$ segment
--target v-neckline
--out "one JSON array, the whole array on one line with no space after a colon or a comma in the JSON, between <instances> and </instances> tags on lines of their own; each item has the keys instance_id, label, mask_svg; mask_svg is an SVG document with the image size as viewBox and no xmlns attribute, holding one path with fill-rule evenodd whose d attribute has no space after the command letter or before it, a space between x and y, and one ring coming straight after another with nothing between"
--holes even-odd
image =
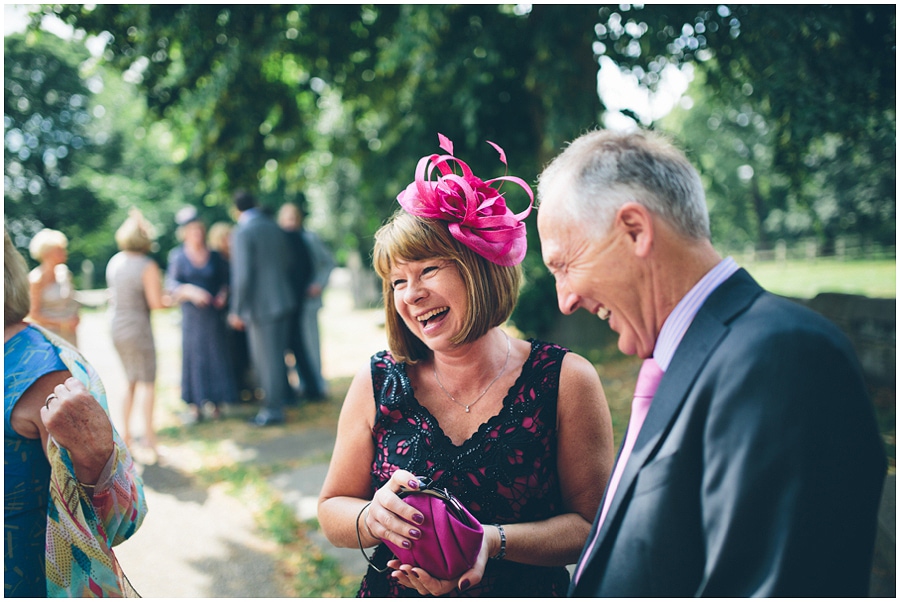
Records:
<instances>
[{"instance_id":1,"label":"v-neckline","mask_svg":"<svg viewBox=\"0 0 900 602\"><path fill-rule=\"evenodd\" d=\"M522 388L525 375L525 367L531 363L536 350L536 344L535 340L529 340L531 348L525 361L521 364L519 374L504 396L501 407L498 412L492 415L479 425L477 429L458 445L445 433L438 420L431 411L418 400L415 394L408 374L406 370L408 365L404 364L402 374L402 385L408 396L426 417L427 421L432 425L435 436L440 437L454 450L462 450L469 446L475 440L479 440L481 434L495 425L503 416L509 412L518 393Z\"/></svg>"}]
</instances>

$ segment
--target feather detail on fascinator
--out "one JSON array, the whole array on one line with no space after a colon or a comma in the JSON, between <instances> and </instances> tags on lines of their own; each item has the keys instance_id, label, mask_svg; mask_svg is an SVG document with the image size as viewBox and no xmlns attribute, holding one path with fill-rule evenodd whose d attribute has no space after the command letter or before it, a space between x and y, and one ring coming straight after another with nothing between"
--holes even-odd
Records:
<instances>
[{"instance_id":1,"label":"feather detail on fascinator","mask_svg":"<svg viewBox=\"0 0 900 602\"><path fill-rule=\"evenodd\" d=\"M406 212L419 217L447 221L450 233L457 240L489 261L502 266L514 266L522 261L527 250L526 229L523 220L530 214L534 201L533 192L526 182L520 178L506 175L485 181L477 177L466 163L454 157L452 142L442 134L438 134L440 148L449 153L444 155L433 154L420 159L417 165L414 182L398 195L397 200ZM503 196L493 183L511 182L523 188L530 198L529 207L516 215L509 209ZM487 142L499 152L501 162L508 168L505 152L495 142ZM452 166L454 162L462 170L461 174L454 173Z\"/></svg>"}]
</instances>

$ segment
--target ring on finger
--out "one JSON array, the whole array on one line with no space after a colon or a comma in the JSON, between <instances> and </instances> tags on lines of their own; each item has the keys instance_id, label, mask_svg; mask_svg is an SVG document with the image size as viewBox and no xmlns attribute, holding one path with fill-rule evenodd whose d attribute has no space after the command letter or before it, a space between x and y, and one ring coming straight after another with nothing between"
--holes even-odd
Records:
<instances>
[{"instance_id":1,"label":"ring on finger","mask_svg":"<svg viewBox=\"0 0 900 602\"><path fill-rule=\"evenodd\" d=\"M56 394L54 393L50 393L52 394L48 395L45 401L45 406L48 410L49 409L49 405L52 400L58 398Z\"/></svg>"}]
</instances>

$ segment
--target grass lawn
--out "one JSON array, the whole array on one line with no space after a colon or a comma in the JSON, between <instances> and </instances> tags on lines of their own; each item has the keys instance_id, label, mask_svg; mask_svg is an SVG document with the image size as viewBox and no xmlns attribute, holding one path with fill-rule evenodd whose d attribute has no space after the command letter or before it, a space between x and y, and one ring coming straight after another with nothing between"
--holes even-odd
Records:
<instances>
[{"instance_id":1,"label":"grass lawn","mask_svg":"<svg viewBox=\"0 0 900 602\"><path fill-rule=\"evenodd\" d=\"M792 260L780 262L758 262L746 264L746 269L763 287L775 293L786 296L811 299L820 293L829 292L856 294L879 298L896 298L896 260L876 260L842 261L831 258L821 258L812 261Z\"/></svg>"}]
</instances>

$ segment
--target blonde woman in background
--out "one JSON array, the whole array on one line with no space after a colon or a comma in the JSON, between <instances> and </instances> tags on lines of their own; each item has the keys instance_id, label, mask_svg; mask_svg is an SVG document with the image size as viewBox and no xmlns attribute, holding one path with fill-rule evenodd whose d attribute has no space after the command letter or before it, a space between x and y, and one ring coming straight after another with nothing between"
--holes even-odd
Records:
<instances>
[{"instance_id":1,"label":"blonde woman in background","mask_svg":"<svg viewBox=\"0 0 900 602\"><path fill-rule=\"evenodd\" d=\"M207 244L210 249L219 252L226 260L230 260L230 239L233 226L225 222L216 222L210 226L207 236Z\"/></svg>"},{"instance_id":2,"label":"blonde woman in background","mask_svg":"<svg viewBox=\"0 0 900 602\"><path fill-rule=\"evenodd\" d=\"M43 229L32 238L29 247L30 255L40 264L29 273L29 282L31 302L28 320L60 336L74 346L77 346L76 330L79 323L79 313L80 305L75 298L75 292L72 280L72 275L66 265L68 241L66 235L57 230Z\"/></svg>"},{"instance_id":3,"label":"blonde woman in background","mask_svg":"<svg viewBox=\"0 0 900 602\"><path fill-rule=\"evenodd\" d=\"M142 444L156 456L156 438L153 426L153 411L155 400L156 354L151 322L151 310L165 308L170 304L163 292L161 273L158 264L148 255L154 238L154 229L138 210L134 209L114 235L120 252L111 258L106 269L107 284L109 288L112 338L126 374L127 386L123 405L124 415L123 436L127 446L133 446L130 420L136 397L142 397L145 427Z\"/></svg>"},{"instance_id":4,"label":"blonde woman in background","mask_svg":"<svg viewBox=\"0 0 900 602\"><path fill-rule=\"evenodd\" d=\"M222 319L226 324L227 344L232 370L240 401L249 402L254 396L255 382L250 363L247 337L245 331L237 330L227 324L227 315L228 307L222 309ZM207 236L207 244L210 250L218 252L230 265L231 257L231 240L233 225L227 222L216 222L210 226Z\"/></svg>"}]
</instances>

